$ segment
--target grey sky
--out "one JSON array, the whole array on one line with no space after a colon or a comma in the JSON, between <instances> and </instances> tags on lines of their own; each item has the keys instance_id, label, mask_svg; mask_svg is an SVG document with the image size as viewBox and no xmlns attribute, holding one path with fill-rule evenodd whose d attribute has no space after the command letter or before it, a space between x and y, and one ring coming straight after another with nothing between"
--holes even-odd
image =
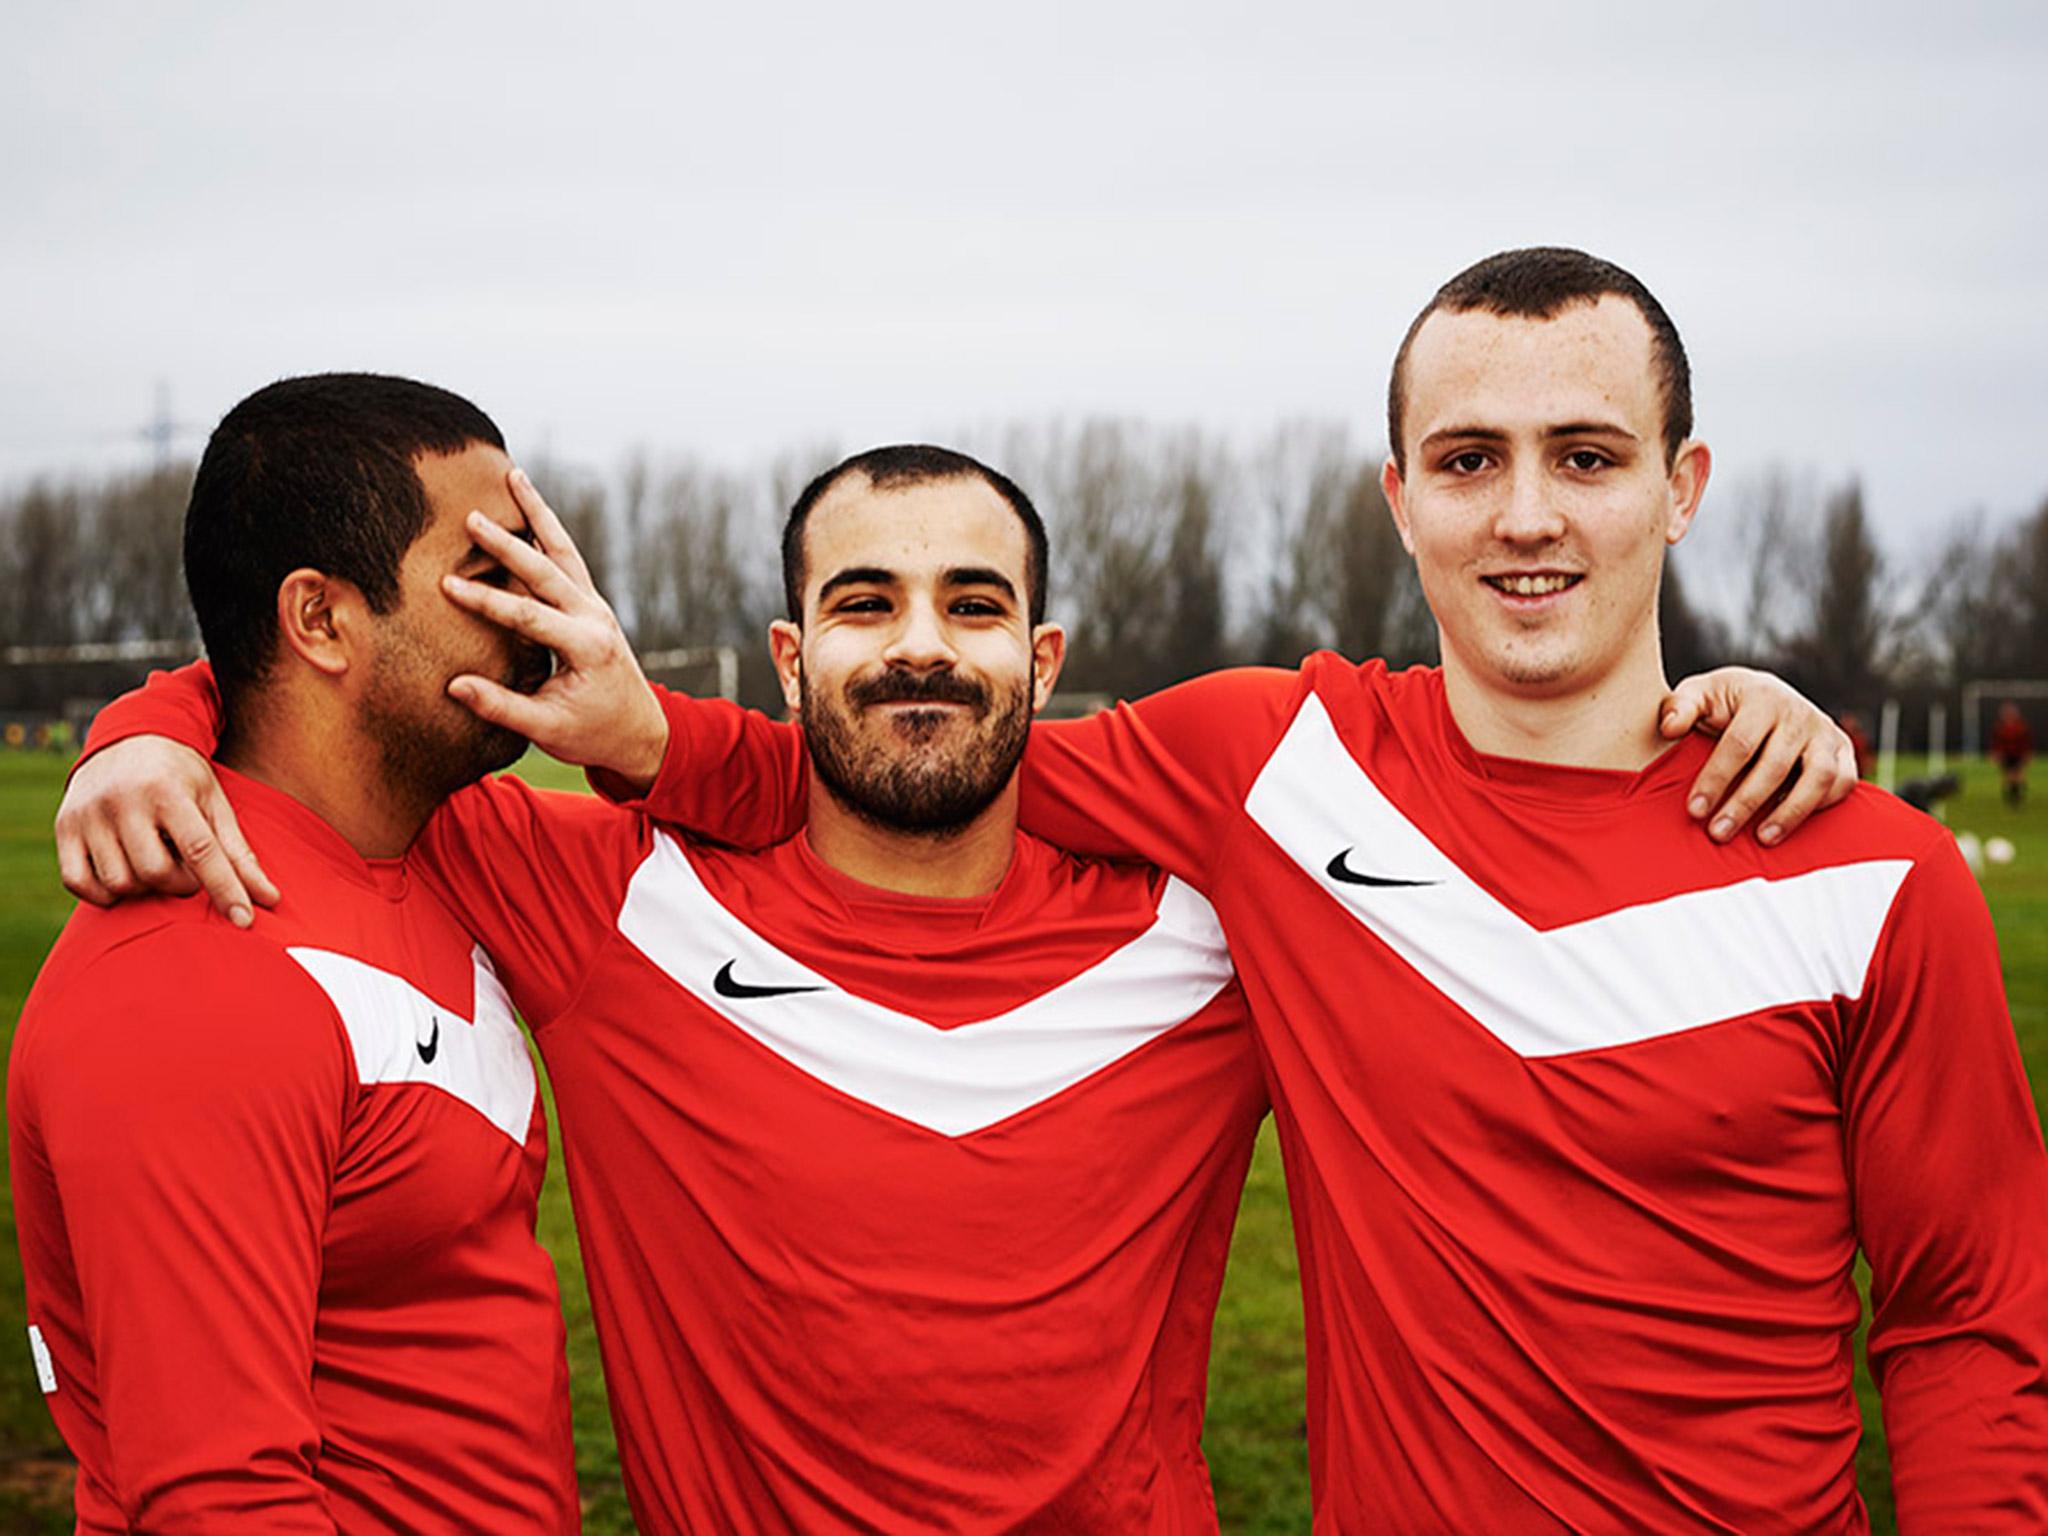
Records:
<instances>
[{"instance_id":1,"label":"grey sky","mask_svg":"<svg viewBox=\"0 0 2048 1536\"><path fill-rule=\"evenodd\" d=\"M794 6L259 5L15 7L0 70L0 476L142 459L132 433L167 379L178 415L203 427L247 390L280 374L356 366L420 375L475 396L522 449L607 467L635 442L739 465L789 445L943 435L969 425L1096 411L1254 434L1295 415L1345 419L1377 443L1386 363L1410 314L1457 267L1508 244L1577 243L1627 264L1659 292L1687 335L1722 496L1774 459L1827 479L1860 470L1878 523L1903 551L1967 507L2011 516L2048 495L2039 447L2048 431L2048 8L2037 4L1693 7L1463 4L1439 20L1414 5L800 5Z\"/></svg>"}]
</instances>

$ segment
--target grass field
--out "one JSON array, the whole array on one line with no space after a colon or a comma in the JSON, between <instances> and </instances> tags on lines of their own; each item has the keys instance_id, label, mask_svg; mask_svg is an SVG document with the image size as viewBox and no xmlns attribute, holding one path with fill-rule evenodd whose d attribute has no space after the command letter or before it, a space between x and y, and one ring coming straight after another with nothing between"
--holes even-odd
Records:
<instances>
[{"instance_id":1,"label":"grass field","mask_svg":"<svg viewBox=\"0 0 2048 1536\"><path fill-rule=\"evenodd\" d=\"M1261 1140L1242 1211L1216 1331L1207 1442L1225 1532L1263 1536L1306 1531L1308 1520L1299 1301L1293 1250L1278 1161L1269 1135ZM1948 808L1951 825L2013 840L2019 851L2013 864L1987 869L1984 885L1999 927L2015 1023L2039 1106L2048 1094L2048 814L2039 801L2020 814L1999 804L1990 775L1980 766L1967 775L1963 795ZM61 790L65 764L50 757L0 751L0 1050L5 1050L30 981L71 906L57 879L47 833ZM10 1199L0 1187L0 1534L66 1531L63 1452L38 1394L27 1351ZM557 1157L542 1208L543 1237L558 1260L568 1318L580 1467L591 1536L612 1536L632 1529L620 1485L584 1285ZM1862 1455L1863 1486L1880 1533L1893 1531L1886 1464L1869 1382L1859 1376L1869 1426ZM575 776L546 761L530 760L530 776L547 783L575 784Z\"/></svg>"}]
</instances>

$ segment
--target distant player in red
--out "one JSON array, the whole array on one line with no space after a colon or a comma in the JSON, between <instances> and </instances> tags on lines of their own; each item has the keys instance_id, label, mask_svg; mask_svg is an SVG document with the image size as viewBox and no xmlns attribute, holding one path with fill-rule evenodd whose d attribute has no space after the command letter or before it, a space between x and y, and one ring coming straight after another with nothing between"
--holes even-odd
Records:
<instances>
[{"instance_id":1,"label":"distant player in red","mask_svg":"<svg viewBox=\"0 0 2048 1536\"><path fill-rule=\"evenodd\" d=\"M2016 702L2007 699L2001 705L1991 732L1988 754L2001 771L2004 799L2008 805L2016 807L2024 802L2027 770L2033 751L2033 736L2024 715Z\"/></svg>"},{"instance_id":2,"label":"distant player in red","mask_svg":"<svg viewBox=\"0 0 2048 1536\"><path fill-rule=\"evenodd\" d=\"M1213 898L1263 1042L1300 1244L1309 1350L1309 1430L1318 1532L1856 1532L1869 1528L1854 1476L1860 1421L1851 1381L1858 1252L1872 1267L1871 1367L1881 1390L1902 1531L2048 1530L2048 1157L2014 1040L1984 903L1941 826L1866 788L1797 841L1709 842L1690 828L1703 743L1664 744L1648 724L1664 691L1655 614L1664 550L1687 530L1709 476L1677 330L1633 276L1578 252L1533 249L1492 258L1450 282L1417 319L1393 371L1385 490L1439 624L1444 666L1397 674L1320 655L1295 672L1220 673L1088 721L1042 727L1026 760L1024 823L1068 847L1152 859ZM778 834L797 814L803 765L786 734L757 716L675 700L671 747L701 770L665 773L663 813L743 839Z\"/></svg>"},{"instance_id":3,"label":"distant player in red","mask_svg":"<svg viewBox=\"0 0 2048 1536\"><path fill-rule=\"evenodd\" d=\"M451 705L447 677L479 669L518 685L546 676L547 655L453 609L437 589L442 574L497 571L462 529L470 507L515 520L497 429L467 401L403 380L331 375L276 384L236 406L213 436L196 477L185 537L195 610L228 698L224 793L287 889L279 905L230 924L198 894L75 913L36 982L14 1039L8 1094L12 1182L35 1364L53 1416L78 1460L77 1529L93 1533L572 1533L580 1526L554 1265L533 1233L547 1140L533 1069L499 977L445 904L398 857L443 794L514 757L524 743Z\"/></svg>"},{"instance_id":4,"label":"distant player in red","mask_svg":"<svg viewBox=\"0 0 2048 1536\"><path fill-rule=\"evenodd\" d=\"M1199 1448L1209 1323L1250 1137L1265 1099L1207 904L1153 872L1079 865L1015 831L1012 771L1030 706L1058 666L1058 629L1040 623L1045 555L1034 512L1010 482L941 449L865 454L821 478L798 503L784 548L793 615L774 630L775 656L814 763L808 835L755 857L672 840L591 800L564 802L500 780L451 798L412 857L494 952L547 1057L555 1085L626 1477L642 1530L1127 1532L1212 1530L1216 1521ZM528 501L540 547L578 580L482 526L476 534L532 586L535 602L464 589L458 596L554 645L565 670L531 701L475 683L477 701L552 742L551 702L587 673L584 620L617 637L544 505ZM176 678L106 712L94 740L153 726L205 745L212 724Z\"/></svg>"}]
</instances>

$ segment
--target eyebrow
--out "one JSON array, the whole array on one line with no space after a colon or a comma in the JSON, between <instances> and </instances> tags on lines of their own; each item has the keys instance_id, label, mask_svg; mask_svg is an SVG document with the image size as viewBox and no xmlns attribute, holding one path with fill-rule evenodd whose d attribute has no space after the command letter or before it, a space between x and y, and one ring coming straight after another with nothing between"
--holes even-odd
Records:
<instances>
[{"instance_id":1,"label":"eyebrow","mask_svg":"<svg viewBox=\"0 0 2048 1536\"><path fill-rule=\"evenodd\" d=\"M947 586L983 586L998 589L1013 600L1016 595L1016 588L1007 576L993 568L977 567L955 567L945 571L943 580Z\"/></svg>"},{"instance_id":2,"label":"eyebrow","mask_svg":"<svg viewBox=\"0 0 2048 1536\"><path fill-rule=\"evenodd\" d=\"M890 586L899 585L902 577L896 572L882 567L849 567L836 572L821 585L819 593L820 602L843 587L869 585ZM1014 600L1017 591L1011 580L994 568L961 566L949 568L942 573L941 582L948 587L978 586L995 588Z\"/></svg>"},{"instance_id":3,"label":"eyebrow","mask_svg":"<svg viewBox=\"0 0 2048 1536\"><path fill-rule=\"evenodd\" d=\"M1619 438L1632 442L1640 442L1639 436L1620 423L1609 421L1587 420L1559 424L1544 428L1542 436L1547 440L1570 437L1599 436ZM1508 441L1509 434L1497 428L1474 425L1454 425L1436 430L1425 437L1420 445L1424 450L1441 441L1473 441L1495 443Z\"/></svg>"},{"instance_id":4,"label":"eyebrow","mask_svg":"<svg viewBox=\"0 0 2048 1536\"><path fill-rule=\"evenodd\" d=\"M857 585L896 585L899 579L896 573L881 567L849 567L836 572L821 585L818 598L822 600L843 587Z\"/></svg>"}]
</instances>

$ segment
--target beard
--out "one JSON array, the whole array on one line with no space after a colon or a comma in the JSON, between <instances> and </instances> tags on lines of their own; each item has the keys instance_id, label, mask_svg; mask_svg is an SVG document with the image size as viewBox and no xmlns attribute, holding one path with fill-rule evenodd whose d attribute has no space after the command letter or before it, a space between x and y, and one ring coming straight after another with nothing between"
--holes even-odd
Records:
<instances>
[{"instance_id":1,"label":"beard","mask_svg":"<svg viewBox=\"0 0 2048 1536\"><path fill-rule=\"evenodd\" d=\"M490 773L513 765L528 747L525 737L482 719L445 694L446 665L437 665L417 633L393 624L376 657L360 710L361 725L377 744L383 781L390 792L428 806ZM534 693L552 674L552 655L544 648L521 641L496 679L517 692Z\"/></svg>"},{"instance_id":2,"label":"beard","mask_svg":"<svg viewBox=\"0 0 2048 1536\"><path fill-rule=\"evenodd\" d=\"M1033 714L1029 678L999 691L953 674L887 671L866 681L847 684L843 704L813 691L807 674L800 681L803 728L812 771L839 803L869 823L891 830L943 836L962 830L980 816L1010 782L1024 751ZM966 705L972 714L971 738L948 747L940 738L960 721L954 710L907 711L865 721L866 712L883 703L918 700Z\"/></svg>"}]
</instances>

